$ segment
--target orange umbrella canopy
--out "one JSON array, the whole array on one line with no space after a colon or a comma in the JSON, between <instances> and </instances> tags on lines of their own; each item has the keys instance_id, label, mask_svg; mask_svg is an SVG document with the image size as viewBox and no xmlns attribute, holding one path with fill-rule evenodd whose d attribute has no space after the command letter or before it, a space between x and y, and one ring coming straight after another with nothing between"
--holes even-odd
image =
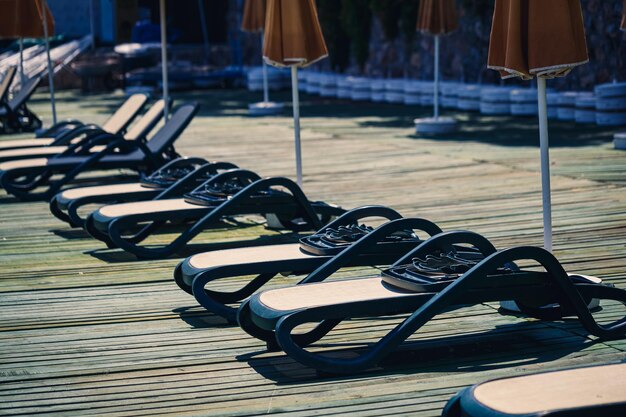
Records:
<instances>
[{"instance_id":1,"label":"orange umbrella canopy","mask_svg":"<svg viewBox=\"0 0 626 417\"><path fill-rule=\"evenodd\" d=\"M278 66L295 66L304 67L326 57L328 53L319 22L314 0L268 0L267 7L263 55L266 62Z\"/></svg>"},{"instance_id":2,"label":"orange umbrella canopy","mask_svg":"<svg viewBox=\"0 0 626 417\"><path fill-rule=\"evenodd\" d=\"M417 25L417 30L421 32L428 33L434 35L440 35L447 34L455 30L458 26L457 13L456 14L455 0L421 0L419 6Z\"/></svg>"},{"instance_id":3,"label":"orange umbrella canopy","mask_svg":"<svg viewBox=\"0 0 626 417\"><path fill-rule=\"evenodd\" d=\"M266 13L266 0L246 0L245 2L241 27L242 31L253 32L260 32L264 30Z\"/></svg>"},{"instance_id":4,"label":"orange umbrella canopy","mask_svg":"<svg viewBox=\"0 0 626 417\"><path fill-rule=\"evenodd\" d=\"M580 0L496 0L489 48L488 67L499 71L503 78L516 77L527 79L536 76L550 78L567 75L574 67L588 62L588 57Z\"/></svg>"},{"instance_id":5,"label":"orange umbrella canopy","mask_svg":"<svg viewBox=\"0 0 626 417\"><path fill-rule=\"evenodd\" d=\"M43 21L43 8L45 3L48 29L48 35L54 34L54 20L46 2L42 0L0 0L0 37L5 38L17 38L26 37L39 38L44 37Z\"/></svg>"}]
</instances>

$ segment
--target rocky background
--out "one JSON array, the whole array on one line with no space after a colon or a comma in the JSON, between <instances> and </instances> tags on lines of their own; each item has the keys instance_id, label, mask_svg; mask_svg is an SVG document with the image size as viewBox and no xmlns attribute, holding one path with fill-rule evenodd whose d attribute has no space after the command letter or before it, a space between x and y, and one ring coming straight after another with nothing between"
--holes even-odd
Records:
<instances>
[{"instance_id":1,"label":"rocky background","mask_svg":"<svg viewBox=\"0 0 626 417\"><path fill-rule=\"evenodd\" d=\"M320 70L332 70L349 74L385 77L397 77L424 80L433 78L433 38L413 31L419 0L317 0L320 19L332 57L314 66ZM614 81L626 81L626 32L619 31L622 9L622 0L581 0L586 30L590 62L573 70L569 76L551 81L551 87L558 89L581 90L591 90L594 85ZM503 83L496 72L486 68L493 0L457 0L459 29L450 35L442 37L440 62L443 79L470 83L497 84ZM246 59L246 64L260 64L260 37L253 34L242 34L243 55ZM507 80L506 84L523 82L515 80Z\"/></svg>"}]
</instances>

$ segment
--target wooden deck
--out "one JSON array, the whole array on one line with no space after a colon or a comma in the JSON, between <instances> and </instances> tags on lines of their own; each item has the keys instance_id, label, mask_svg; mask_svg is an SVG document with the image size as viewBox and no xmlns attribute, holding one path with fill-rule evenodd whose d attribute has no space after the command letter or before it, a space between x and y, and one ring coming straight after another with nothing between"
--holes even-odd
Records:
<instances>
[{"instance_id":1,"label":"wooden deck","mask_svg":"<svg viewBox=\"0 0 626 417\"><path fill-rule=\"evenodd\" d=\"M625 361L626 341L598 342L573 321L548 323L500 315L494 305L477 306L437 317L379 369L350 377L320 377L279 353L266 353L262 344L196 306L195 300L177 288L170 277L178 259L139 261L118 251L108 250L82 232L69 229L51 216L46 203L20 203L0 192L0 415L245 415L278 414L293 416L349 414L367 416L399 414L436 417L449 397L463 387L495 377L552 369ZM343 103L304 96L302 114L305 190L310 198L334 202L347 208L373 203L394 206L405 215L421 216L437 222L445 230L465 228L487 235L498 247L541 243L541 201L536 126L532 119L488 118L458 113L464 130L453 137L432 140L412 137L411 118L426 114L426 110L389 105ZM610 141L613 130L551 122L555 252L569 270L600 276L626 289L626 152L613 150ZM256 98L244 92L207 91L183 96L203 103L202 111L177 145L180 153L233 162L267 176L294 173L290 117L251 119L244 116L247 101ZM225 227L202 234L195 241L211 248L262 243L293 238L266 230L251 219L241 228ZM58 115L102 122L121 97L64 95L59 98ZM398 321L394 319L348 321L323 342L344 345L342 350L349 353L353 343L373 342ZM622 307L608 304L597 316L608 319L624 314ZM44 95L38 95L32 109L47 119L49 111ZM376 270L352 268L342 275L372 275ZM278 286L295 280L285 279Z\"/></svg>"}]
</instances>

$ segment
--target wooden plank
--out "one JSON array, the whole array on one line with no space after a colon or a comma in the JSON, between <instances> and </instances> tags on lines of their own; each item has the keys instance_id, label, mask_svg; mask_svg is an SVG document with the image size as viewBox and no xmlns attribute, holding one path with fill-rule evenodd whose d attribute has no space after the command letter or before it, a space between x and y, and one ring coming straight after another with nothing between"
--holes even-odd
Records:
<instances>
[{"instance_id":1,"label":"wooden plank","mask_svg":"<svg viewBox=\"0 0 626 417\"><path fill-rule=\"evenodd\" d=\"M352 376L322 377L277 352L265 352L263 344L197 306L194 299L176 288L171 273L179 258L141 262L116 250L108 250L84 233L71 230L51 216L45 203L19 203L0 193L0 415L230 415L288 414L295 416L352 414L362 416L405 414L436 417L449 397L465 386L492 378L545 370L624 361L626 341L599 341L588 335L576 321L545 323L499 314L494 302L444 314L426 325L378 369ZM464 228L485 234L499 247L524 244L541 244L541 204L536 129L533 119L487 118L465 113L454 114L462 121L462 131L450 138L414 138L410 121L429 109L368 103L352 104L304 96L302 114L305 190L311 199L334 202L348 208L371 203L391 205L407 215L429 218L448 230ZM570 271L599 275L618 286L626 289L626 191L626 153L611 149L610 137L614 129L551 123L555 253ZM248 94L237 91L180 94L180 99L200 100L203 108L176 147L184 154L231 161L265 175L293 175L291 117L252 119L245 117ZM345 321L313 349L336 350L339 355L353 354L355 347L378 340L402 318ZM241 218L247 228L224 224L200 235L194 243L216 247L293 241L297 236L264 229L257 217ZM121 96L93 96L73 101L73 93L60 93L59 113L101 122ZM603 321L622 318L624 308L608 302L596 316ZM374 276L377 268L347 268L337 278ZM45 116L49 110L42 95L37 97L32 109ZM276 288L297 282L299 277L280 277L271 284ZM233 289L246 283L246 276L224 282L223 288ZM175 235L170 232L154 236L153 243L165 242ZM5 135L0 140L29 136Z\"/></svg>"}]
</instances>

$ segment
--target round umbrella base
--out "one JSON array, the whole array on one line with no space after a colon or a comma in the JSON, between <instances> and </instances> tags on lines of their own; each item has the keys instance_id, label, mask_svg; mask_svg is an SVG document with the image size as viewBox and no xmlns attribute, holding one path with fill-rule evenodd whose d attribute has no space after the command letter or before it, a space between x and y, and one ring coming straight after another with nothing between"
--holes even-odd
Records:
<instances>
[{"instance_id":1,"label":"round umbrella base","mask_svg":"<svg viewBox=\"0 0 626 417\"><path fill-rule=\"evenodd\" d=\"M613 144L615 149L626 150L626 132L619 132L621 133L616 133L614 136Z\"/></svg>"},{"instance_id":2,"label":"round umbrella base","mask_svg":"<svg viewBox=\"0 0 626 417\"><path fill-rule=\"evenodd\" d=\"M265 116L276 115L282 113L284 108L284 103L268 102L260 102L258 103L254 103L249 105L249 116Z\"/></svg>"},{"instance_id":3,"label":"round umbrella base","mask_svg":"<svg viewBox=\"0 0 626 417\"><path fill-rule=\"evenodd\" d=\"M440 117L438 118L420 118L414 120L416 130L416 134L421 135L434 135L451 133L456 131L458 127L457 121L455 119L447 117Z\"/></svg>"}]
</instances>

